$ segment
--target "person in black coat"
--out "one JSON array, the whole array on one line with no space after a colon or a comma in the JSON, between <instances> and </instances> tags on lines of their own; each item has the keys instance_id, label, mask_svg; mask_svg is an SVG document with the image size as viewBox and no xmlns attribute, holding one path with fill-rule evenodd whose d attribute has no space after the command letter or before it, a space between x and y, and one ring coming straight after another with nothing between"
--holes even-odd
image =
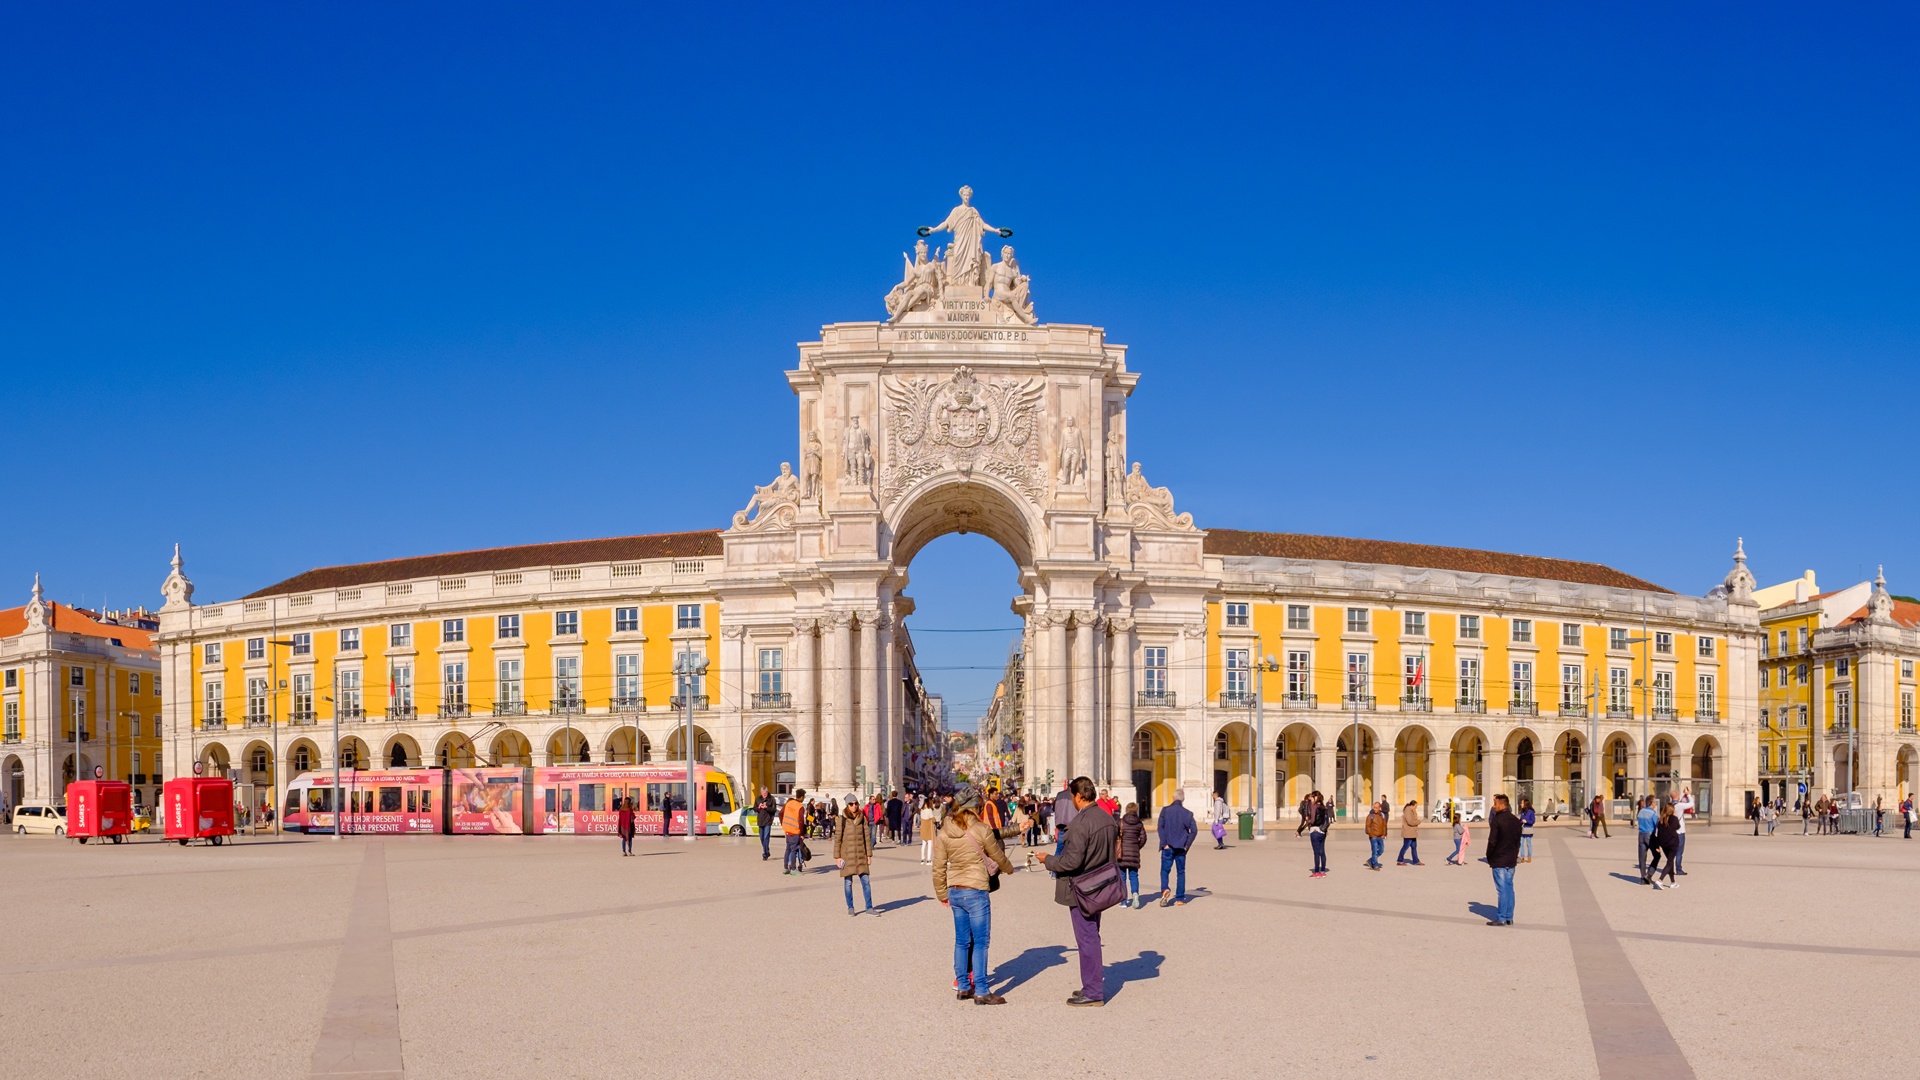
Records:
<instances>
[{"instance_id":1,"label":"person in black coat","mask_svg":"<svg viewBox=\"0 0 1920 1080\"><path fill-rule=\"evenodd\" d=\"M1512 926L1515 903L1513 880L1521 842L1522 824L1511 811L1508 797L1497 793L1493 799L1494 810L1490 818L1485 853L1495 881L1497 896L1496 916L1486 922L1489 926Z\"/></svg>"},{"instance_id":2,"label":"person in black coat","mask_svg":"<svg viewBox=\"0 0 1920 1080\"><path fill-rule=\"evenodd\" d=\"M1670 802L1663 804L1654 836L1655 854L1664 854L1666 859L1664 869L1656 872L1650 867L1651 880L1655 888L1676 888L1675 874L1677 857L1681 838L1678 816ZM1667 883L1662 887L1659 879L1663 873Z\"/></svg>"}]
</instances>

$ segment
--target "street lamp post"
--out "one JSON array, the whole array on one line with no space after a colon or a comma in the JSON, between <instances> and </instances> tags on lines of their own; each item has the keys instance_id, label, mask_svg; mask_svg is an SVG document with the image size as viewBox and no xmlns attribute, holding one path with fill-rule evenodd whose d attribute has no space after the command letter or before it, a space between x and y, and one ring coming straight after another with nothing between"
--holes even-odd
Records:
<instances>
[{"instance_id":1,"label":"street lamp post","mask_svg":"<svg viewBox=\"0 0 1920 1080\"><path fill-rule=\"evenodd\" d=\"M696 801L695 780L695 756L693 734L694 691L707 669L708 663L704 658L690 651L683 651L676 659L674 670L680 686L684 713L683 746L686 762L686 790L687 842L692 843L695 837L694 826ZM666 813L666 823L663 829L670 828L670 808Z\"/></svg>"},{"instance_id":2,"label":"street lamp post","mask_svg":"<svg viewBox=\"0 0 1920 1080\"><path fill-rule=\"evenodd\" d=\"M1278 670L1277 663L1273 655L1256 652L1256 680L1254 702L1255 717L1254 766L1250 771L1254 785L1255 833L1257 840L1266 840L1264 798L1264 775L1261 771L1265 764L1263 689L1264 673L1269 670ZM1257 641L1256 650L1263 644Z\"/></svg>"}]
</instances>

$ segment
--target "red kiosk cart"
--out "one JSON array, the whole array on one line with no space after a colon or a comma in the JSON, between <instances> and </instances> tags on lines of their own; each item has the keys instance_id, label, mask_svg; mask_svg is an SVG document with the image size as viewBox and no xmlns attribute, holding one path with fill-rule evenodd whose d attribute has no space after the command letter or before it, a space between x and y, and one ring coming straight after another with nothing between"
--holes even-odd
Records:
<instances>
[{"instance_id":1,"label":"red kiosk cart","mask_svg":"<svg viewBox=\"0 0 1920 1080\"><path fill-rule=\"evenodd\" d=\"M131 786L123 781L84 780L71 783L67 789L68 803L68 835L85 844L90 837L111 837L114 844L122 843L122 837L131 832L132 823Z\"/></svg>"},{"instance_id":2,"label":"red kiosk cart","mask_svg":"<svg viewBox=\"0 0 1920 1080\"><path fill-rule=\"evenodd\" d=\"M162 811L164 818L165 837L185 845L192 839L205 838L217 847L222 837L234 834L233 785L229 779L192 777L167 780L163 787Z\"/></svg>"}]
</instances>

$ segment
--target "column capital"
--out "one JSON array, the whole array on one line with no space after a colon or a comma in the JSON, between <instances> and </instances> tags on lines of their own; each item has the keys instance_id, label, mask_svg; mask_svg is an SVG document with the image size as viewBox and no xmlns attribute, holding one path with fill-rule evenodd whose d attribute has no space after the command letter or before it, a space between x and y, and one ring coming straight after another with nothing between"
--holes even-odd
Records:
<instances>
[{"instance_id":1,"label":"column capital","mask_svg":"<svg viewBox=\"0 0 1920 1080\"><path fill-rule=\"evenodd\" d=\"M820 621L826 629L837 631L848 629L853 623L853 612L842 610L835 610L827 613L821 617Z\"/></svg>"},{"instance_id":2,"label":"column capital","mask_svg":"<svg viewBox=\"0 0 1920 1080\"><path fill-rule=\"evenodd\" d=\"M791 625L794 633L801 636L812 636L818 628L816 619L810 617L806 618L793 618Z\"/></svg>"},{"instance_id":3,"label":"column capital","mask_svg":"<svg viewBox=\"0 0 1920 1080\"><path fill-rule=\"evenodd\" d=\"M726 625L721 628L721 636L727 640L741 640L745 635L746 631L746 627L742 625Z\"/></svg>"},{"instance_id":4,"label":"column capital","mask_svg":"<svg viewBox=\"0 0 1920 1080\"><path fill-rule=\"evenodd\" d=\"M882 612L877 609L863 609L855 612L861 629L877 628L880 624L882 617Z\"/></svg>"},{"instance_id":5,"label":"column capital","mask_svg":"<svg viewBox=\"0 0 1920 1080\"><path fill-rule=\"evenodd\" d=\"M1191 639L1203 639L1207 633L1207 624L1203 621L1196 621L1185 624L1182 629L1185 636Z\"/></svg>"},{"instance_id":6,"label":"column capital","mask_svg":"<svg viewBox=\"0 0 1920 1080\"><path fill-rule=\"evenodd\" d=\"M1106 616L1106 622L1110 632L1116 634L1123 634L1132 631L1135 625L1135 617L1130 611L1120 613L1111 613Z\"/></svg>"}]
</instances>

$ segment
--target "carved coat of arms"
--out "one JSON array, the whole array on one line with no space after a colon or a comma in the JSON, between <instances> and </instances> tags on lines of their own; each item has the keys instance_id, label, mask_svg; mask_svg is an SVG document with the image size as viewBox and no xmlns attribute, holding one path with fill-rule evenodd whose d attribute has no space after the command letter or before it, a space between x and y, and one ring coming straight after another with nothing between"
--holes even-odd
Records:
<instances>
[{"instance_id":1,"label":"carved coat of arms","mask_svg":"<svg viewBox=\"0 0 1920 1080\"><path fill-rule=\"evenodd\" d=\"M949 466L966 474L977 468L1001 478L1037 503L1044 495L1045 476L1039 464L1037 426L1044 383L1039 377L1021 381L1008 377L983 382L965 365L946 380L924 377L885 380L890 450L880 486L883 499L891 500L919 480Z\"/></svg>"}]
</instances>

